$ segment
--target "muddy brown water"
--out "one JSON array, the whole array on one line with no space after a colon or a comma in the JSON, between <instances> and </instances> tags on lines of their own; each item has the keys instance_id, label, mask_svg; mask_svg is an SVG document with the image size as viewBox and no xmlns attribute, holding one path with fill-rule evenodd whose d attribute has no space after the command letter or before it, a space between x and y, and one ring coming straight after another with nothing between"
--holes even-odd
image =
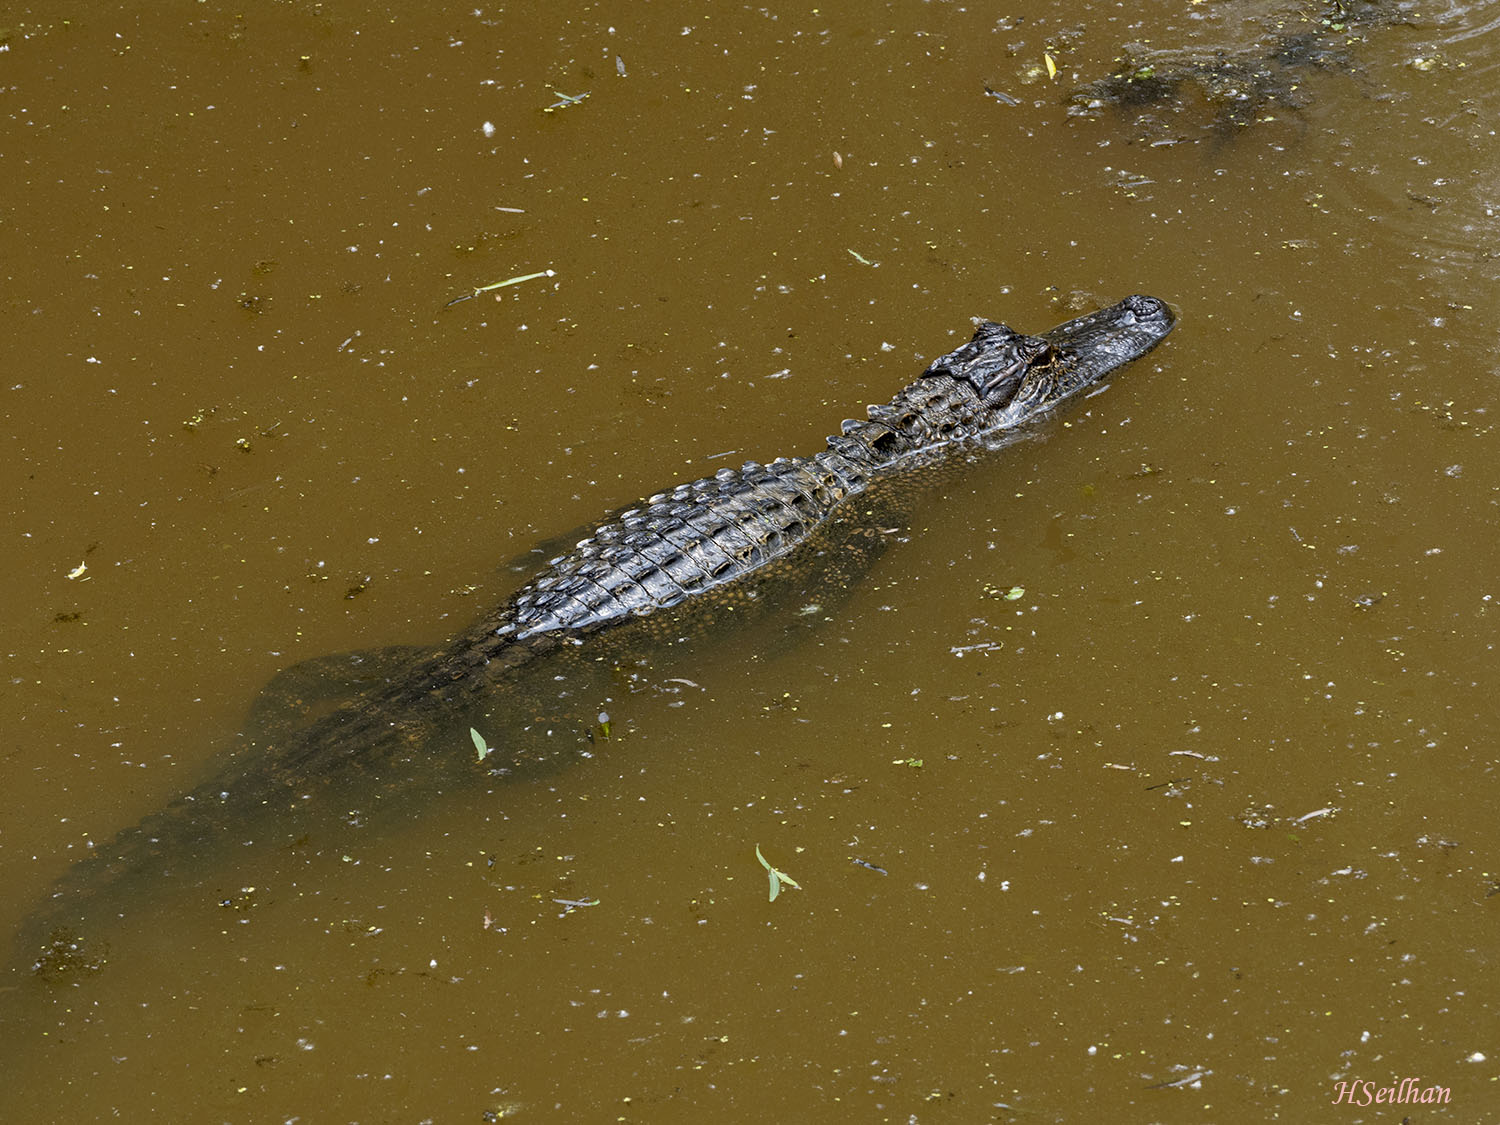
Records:
<instances>
[{"instance_id":1,"label":"muddy brown water","mask_svg":"<svg viewBox=\"0 0 1500 1125\"><path fill-rule=\"evenodd\" d=\"M502 562L642 495L744 458L808 452L865 403L885 399L984 315L1033 331L1131 291L1168 298L1181 322L1166 344L1047 432L949 484L830 622L789 652L724 649L622 706L612 738L566 768L500 795L439 800L406 825L227 858L215 901L165 890L101 937L105 964L47 985L12 967L4 979L4 1120L696 1120L1350 1122L1500 1120L1495 658L1500 379L1495 357L1500 22L1492 5L1410 2L1389 20L1326 28L1315 10L1266 4L1056 3L1009 14L945 3L840 10L558 3L518 11L180 3L12 10L0 41L6 507L0 929L11 934L72 862L211 773L260 686L287 664L341 650L441 641L515 585ZM1109 74L1125 45L1202 54L1263 47L1278 26L1332 37L1353 64L1306 66L1248 119L1223 123L1201 89L1127 112L1069 104L1068 92ZM769 903L755 846L802 885ZM443 307L473 287L549 268L554 274ZM1389 1103L1390 1089L1447 1091L1447 1104Z\"/></svg>"}]
</instances>

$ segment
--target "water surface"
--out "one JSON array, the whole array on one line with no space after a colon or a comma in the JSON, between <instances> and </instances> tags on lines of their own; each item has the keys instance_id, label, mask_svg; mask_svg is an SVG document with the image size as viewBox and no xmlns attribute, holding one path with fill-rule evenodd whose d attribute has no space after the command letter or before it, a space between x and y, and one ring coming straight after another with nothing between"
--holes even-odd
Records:
<instances>
[{"instance_id":1,"label":"water surface","mask_svg":"<svg viewBox=\"0 0 1500 1125\"><path fill-rule=\"evenodd\" d=\"M1019 17L952 3L834 11L557 2L533 10L102 4L74 17L18 10L4 35L6 415L12 473L6 504L0 929L11 933L71 863L212 772L261 685L286 665L339 650L441 642L517 584L504 561L653 491L745 458L803 453L964 337L977 314L1032 332L1133 291L1165 297L1181 315L1170 341L1046 433L949 483L831 621L789 652L733 643L623 702L610 741L548 776L434 803L410 822L231 857L213 897L162 894L108 934L105 966L48 985L13 969L2 985L28 1029L3 1047L7 1120L543 1119L1400 1121L1392 1106L1333 1106L1343 1081L1450 1088L1434 1119L1481 1120L1495 1101L1495 709L1489 692L1496 600L1496 19L1488 5L1410 2L1360 24L1305 5L1063 2ZM1264 58L1304 33L1335 54L1293 57L1251 107L1202 82L1127 111L1069 98L1131 58ZM755 846L802 885L770 903ZM443 307L474 287L549 268L556 274Z\"/></svg>"}]
</instances>

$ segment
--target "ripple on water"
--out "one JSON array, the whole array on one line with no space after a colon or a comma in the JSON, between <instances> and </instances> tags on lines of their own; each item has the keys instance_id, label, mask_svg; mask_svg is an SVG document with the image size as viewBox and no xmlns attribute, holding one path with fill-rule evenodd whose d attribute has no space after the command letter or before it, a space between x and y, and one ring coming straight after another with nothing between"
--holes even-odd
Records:
<instances>
[{"instance_id":1,"label":"ripple on water","mask_svg":"<svg viewBox=\"0 0 1500 1125\"><path fill-rule=\"evenodd\" d=\"M1493 280L1500 257L1500 152L1495 143L1496 119L1500 114L1500 80L1500 4L1449 0L1432 8L1408 11L1412 22L1385 42L1371 42L1371 51L1392 50L1384 65L1369 65L1365 75L1380 86L1364 95L1382 104L1368 107L1362 116L1379 128L1364 130L1345 161L1335 162L1344 171L1326 182L1328 210L1346 221L1348 237L1390 250L1392 267L1409 271L1428 284L1439 284L1450 301L1465 302L1477 284Z\"/></svg>"}]
</instances>

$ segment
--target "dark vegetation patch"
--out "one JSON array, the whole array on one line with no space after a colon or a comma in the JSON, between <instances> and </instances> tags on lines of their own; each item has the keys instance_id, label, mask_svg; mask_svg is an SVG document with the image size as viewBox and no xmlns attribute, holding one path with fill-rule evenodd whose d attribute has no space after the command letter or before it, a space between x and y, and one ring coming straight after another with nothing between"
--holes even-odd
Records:
<instances>
[{"instance_id":1,"label":"dark vegetation patch","mask_svg":"<svg viewBox=\"0 0 1500 1125\"><path fill-rule=\"evenodd\" d=\"M1132 120L1146 139L1185 139L1184 130L1195 129L1221 136L1304 109L1311 98L1303 83L1314 72L1358 73L1355 50L1371 30L1406 21L1404 7L1395 0L1332 0L1273 20L1260 37L1247 45L1161 49L1140 45L1127 45L1111 75L1076 89L1068 98L1072 116L1096 117L1112 110Z\"/></svg>"}]
</instances>

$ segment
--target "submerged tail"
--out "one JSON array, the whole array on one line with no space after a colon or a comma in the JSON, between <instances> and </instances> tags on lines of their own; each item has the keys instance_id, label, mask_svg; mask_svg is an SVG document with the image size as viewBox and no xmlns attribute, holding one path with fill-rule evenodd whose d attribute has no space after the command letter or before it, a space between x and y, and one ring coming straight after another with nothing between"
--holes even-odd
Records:
<instances>
[{"instance_id":1,"label":"submerged tail","mask_svg":"<svg viewBox=\"0 0 1500 1125\"><path fill-rule=\"evenodd\" d=\"M412 817L443 791L519 771L529 758L524 737L513 737L536 702L522 672L560 645L538 640L495 646L493 629L482 623L445 649L399 648L324 657L295 666L274 678L255 702L234 750L210 779L137 824L123 830L63 874L17 932L9 967L47 979L65 979L97 969L108 960L106 936L111 925L152 908L172 888L218 895L225 884L228 855L265 856L268 849L298 845L318 847L349 828L363 828L396 811ZM468 732L476 723L501 751L480 761Z\"/></svg>"}]
</instances>

